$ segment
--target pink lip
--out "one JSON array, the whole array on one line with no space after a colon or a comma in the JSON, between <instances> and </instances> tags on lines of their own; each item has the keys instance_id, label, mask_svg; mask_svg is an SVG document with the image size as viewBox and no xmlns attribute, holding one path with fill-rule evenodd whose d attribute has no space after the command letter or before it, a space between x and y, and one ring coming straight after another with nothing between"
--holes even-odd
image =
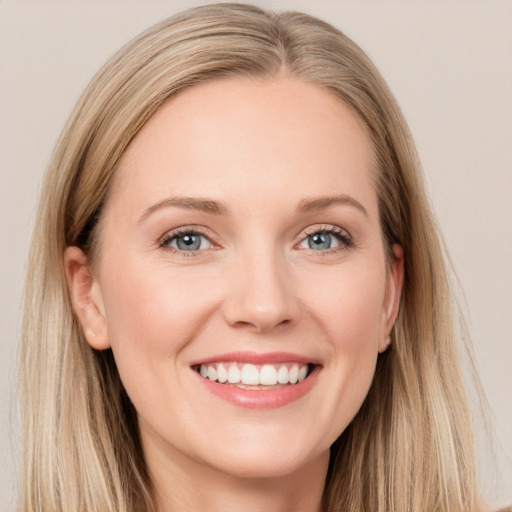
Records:
<instances>
[{"instance_id":1,"label":"pink lip","mask_svg":"<svg viewBox=\"0 0 512 512\"><path fill-rule=\"evenodd\" d=\"M219 398L241 407L253 409L273 409L285 406L301 398L309 392L315 384L322 367L317 364L307 378L301 382L293 385L287 385L281 388L261 390L239 388L233 385L223 384L206 379L194 370L194 375L208 391ZM242 353L233 353L220 355L194 363L190 366L221 361L230 362L244 362L256 364L287 362L312 363L311 360L292 354L283 353L261 354L244 352Z\"/></svg>"},{"instance_id":2,"label":"pink lip","mask_svg":"<svg viewBox=\"0 0 512 512\"><path fill-rule=\"evenodd\" d=\"M296 354L293 353L283 352L259 353L251 351L240 351L221 354L191 362L189 366L198 366L202 364L206 364L218 362L235 362L257 364L273 364L289 362L295 362L305 364L312 364L316 365L321 364L319 360L314 359Z\"/></svg>"}]
</instances>

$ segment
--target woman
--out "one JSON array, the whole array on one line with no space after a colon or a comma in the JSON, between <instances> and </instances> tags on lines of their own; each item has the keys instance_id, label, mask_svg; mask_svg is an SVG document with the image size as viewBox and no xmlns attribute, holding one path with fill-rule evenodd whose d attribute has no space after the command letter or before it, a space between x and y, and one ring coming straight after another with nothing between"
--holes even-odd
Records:
<instances>
[{"instance_id":1,"label":"woman","mask_svg":"<svg viewBox=\"0 0 512 512\"><path fill-rule=\"evenodd\" d=\"M127 45L93 79L70 118L50 164L42 196L28 274L21 375L25 429L24 510L64 511L75 510L312 510L479 511L472 437L459 368L451 299L442 249L425 194L414 148L400 111L378 72L355 43L325 23L298 13L271 14L247 5L223 4L187 11L159 24Z\"/></svg>"}]
</instances>

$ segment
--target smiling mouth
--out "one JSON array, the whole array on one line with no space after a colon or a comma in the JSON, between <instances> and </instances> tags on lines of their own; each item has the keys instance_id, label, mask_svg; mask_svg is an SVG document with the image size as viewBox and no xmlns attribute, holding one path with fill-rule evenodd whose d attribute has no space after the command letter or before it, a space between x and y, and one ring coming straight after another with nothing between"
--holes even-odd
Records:
<instances>
[{"instance_id":1,"label":"smiling mouth","mask_svg":"<svg viewBox=\"0 0 512 512\"><path fill-rule=\"evenodd\" d=\"M281 388L295 385L305 380L311 373L314 369L316 365L312 364L294 363L264 364L260 365L247 363L229 362L218 362L214 363L196 365L192 368L202 377L210 381L219 383L244 389L258 389L260 390Z\"/></svg>"}]
</instances>

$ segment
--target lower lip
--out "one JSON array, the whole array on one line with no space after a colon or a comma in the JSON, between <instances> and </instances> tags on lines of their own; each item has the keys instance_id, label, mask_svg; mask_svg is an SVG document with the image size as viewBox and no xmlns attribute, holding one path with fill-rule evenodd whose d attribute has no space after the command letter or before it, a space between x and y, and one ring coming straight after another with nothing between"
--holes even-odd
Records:
<instances>
[{"instance_id":1,"label":"lower lip","mask_svg":"<svg viewBox=\"0 0 512 512\"><path fill-rule=\"evenodd\" d=\"M281 388L271 389L267 390L243 389L231 385L223 384L206 379L194 371L197 377L208 390L217 397L241 407L253 409L273 409L282 407L303 397L311 390L315 383L321 367L316 366L306 379L299 383L292 385L287 385Z\"/></svg>"}]
</instances>

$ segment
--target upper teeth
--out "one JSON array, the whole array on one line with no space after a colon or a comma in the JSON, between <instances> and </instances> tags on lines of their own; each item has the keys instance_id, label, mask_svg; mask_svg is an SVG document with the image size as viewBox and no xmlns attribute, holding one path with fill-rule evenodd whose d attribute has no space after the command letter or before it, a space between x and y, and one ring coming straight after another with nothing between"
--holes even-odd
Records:
<instances>
[{"instance_id":1,"label":"upper teeth","mask_svg":"<svg viewBox=\"0 0 512 512\"><path fill-rule=\"evenodd\" d=\"M204 364L200 366L199 372L204 378L222 383L228 382L232 384L257 385L295 384L302 381L306 378L308 371L308 364L302 364L292 363L277 365L266 364L260 365L232 363L214 363L209 365Z\"/></svg>"}]
</instances>

